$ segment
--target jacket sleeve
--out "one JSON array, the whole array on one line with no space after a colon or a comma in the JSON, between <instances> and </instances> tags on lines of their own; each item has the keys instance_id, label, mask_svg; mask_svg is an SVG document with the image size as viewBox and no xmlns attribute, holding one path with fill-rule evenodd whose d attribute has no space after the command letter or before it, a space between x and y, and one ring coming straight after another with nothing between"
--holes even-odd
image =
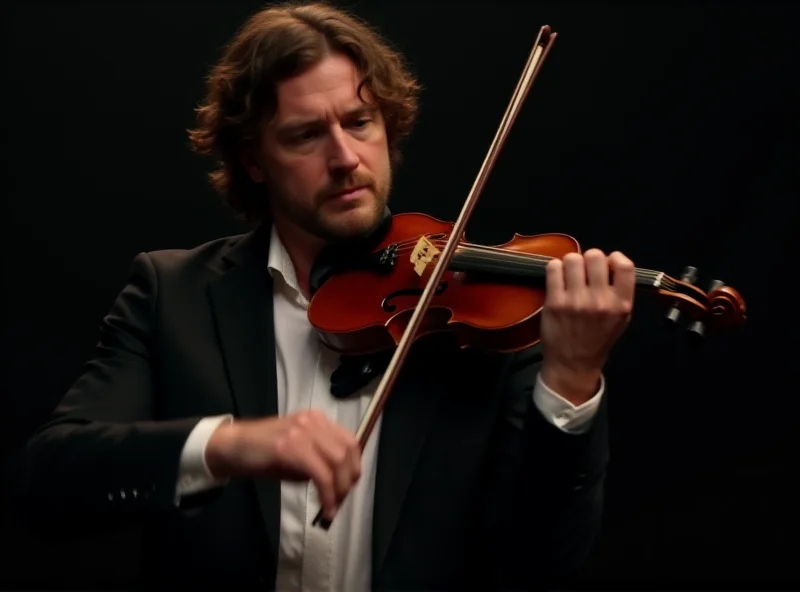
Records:
<instances>
[{"instance_id":1,"label":"jacket sleeve","mask_svg":"<svg viewBox=\"0 0 800 592\"><path fill-rule=\"evenodd\" d=\"M93 357L85 366L81 375L64 396L50 418L32 434L17 459L16 489L28 523L36 532L50 536L67 535L76 524L85 532L87 528L112 527L125 521L156 513L176 511L176 489L181 451L190 433L200 418L188 418L169 421L154 421L157 399L153 384L154 362L153 352L157 310L157 275L149 257L143 253L133 259L126 285L101 323L99 340Z\"/></svg>"},{"instance_id":2,"label":"jacket sleeve","mask_svg":"<svg viewBox=\"0 0 800 592\"><path fill-rule=\"evenodd\" d=\"M607 389L588 428L579 433L565 431L548 422L533 402L533 391L541 365L539 349L535 347L513 356L502 391L503 412L494 443L494 481L487 515L492 532L507 543L494 560L498 568L499 585L506 589L545 589L565 585L587 559L600 533L603 505L604 484L608 455Z\"/></svg>"}]
</instances>

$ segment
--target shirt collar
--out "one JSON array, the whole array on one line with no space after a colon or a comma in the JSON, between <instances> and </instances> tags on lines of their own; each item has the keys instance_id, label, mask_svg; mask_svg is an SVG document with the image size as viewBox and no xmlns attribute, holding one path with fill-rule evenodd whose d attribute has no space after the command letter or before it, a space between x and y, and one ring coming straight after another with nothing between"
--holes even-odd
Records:
<instances>
[{"instance_id":1,"label":"shirt collar","mask_svg":"<svg viewBox=\"0 0 800 592\"><path fill-rule=\"evenodd\" d=\"M273 280L280 280L299 294L301 292L298 283L295 270L291 260L284 246L274 225L271 229L268 262L268 271Z\"/></svg>"},{"instance_id":2,"label":"shirt collar","mask_svg":"<svg viewBox=\"0 0 800 592\"><path fill-rule=\"evenodd\" d=\"M294 266L279 236L274 224L273 224L270 231L270 241L268 263L268 272L273 280L279 280L293 291L302 301L307 302L300 289ZM363 243L371 248L377 245L385 236L391 225L392 214L387 206L384 210L382 220L377 230ZM341 248L334 248L326 252L324 250L320 258L324 262L326 253L334 257ZM314 269L312 267L312 286L315 285ZM342 252L347 253L349 248L345 247Z\"/></svg>"}]
</instances>

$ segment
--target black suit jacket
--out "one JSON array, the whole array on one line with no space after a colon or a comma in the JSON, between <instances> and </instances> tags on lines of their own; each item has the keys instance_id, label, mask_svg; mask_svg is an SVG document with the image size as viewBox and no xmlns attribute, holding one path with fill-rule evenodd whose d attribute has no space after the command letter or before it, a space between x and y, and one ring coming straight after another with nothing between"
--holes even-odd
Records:
<instances>
[{"instance_id":1,"label":"black suit jacket","mask_svg":"<svg viewBox=\"0 0 800 592\"><path fill-rule=\"evenodd\" d=\"M31 524L48 536L66 536L92 528L113 528L132 521L146 525L141 582L146 587L194 584L268 588L275 579L280 517L280 487L276 481L233 479L226 487L188 501L194 510L174 506L180 452L191 430L203 416L231 413L240 418L277 415L271 280L266 269L270 234L266 228L245 235L217 240L193 249L143 253L134 258L127 283L102 324L96 353L49 420L30 438L22 460L19 482ZM531 401L540 358L537 347L511 356L452 348L444 339L429 339L414 346L385 409L379 445L371 562L375 589L398 590L530 588L554 584L585 558L599 530L607 449L605 402L588 434L567 435L545 421Z\"/></svg>"}]
</instances>

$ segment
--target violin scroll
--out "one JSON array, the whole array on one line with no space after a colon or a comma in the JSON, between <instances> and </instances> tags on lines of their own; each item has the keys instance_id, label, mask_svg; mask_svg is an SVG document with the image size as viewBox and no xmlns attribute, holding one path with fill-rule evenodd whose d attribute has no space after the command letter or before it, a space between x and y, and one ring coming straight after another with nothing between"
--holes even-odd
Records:
<instances>
[{"instance_id":1,"label":"violin scroll","mask_svg":"<svg viewBox=\"0 0 800 592\"><path fill-rule=\"evenodd\" d=\"M688 265L683 271L680 279L673 279L665 276L660 283L659 295L670 300L671 306L665 318L675 325L683 314L691 320L687 330L694 335L701 337L705 336L707 327L713 330L729 329L741 325L746 319L746 304L740 293L720 280L712 280L706 293L695 285L697 278L697 268Z\"/></svg>"},{"instance_id":2,"label":"violin scroll","mask_svg":"<svg viewBox=\"0 0 800 592\"><path fill-rule=\"evenodd\" d=\"M740 325L746 321L746 305L742 297L737 290L729 286L724 285L722 281L715 280L708 294L708 307L709 313L714 321L714 325L721 328L731 328Z\"/></svg>"}]
</instances>

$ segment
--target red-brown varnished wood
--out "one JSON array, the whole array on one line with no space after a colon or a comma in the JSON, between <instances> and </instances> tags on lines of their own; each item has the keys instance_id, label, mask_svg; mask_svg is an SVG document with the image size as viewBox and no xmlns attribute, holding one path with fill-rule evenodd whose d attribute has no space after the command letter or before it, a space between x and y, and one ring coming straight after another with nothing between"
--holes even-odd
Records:
<instances>
[{"instance_id":1,"label":"red-brown varnished wood","mask_svg":"<svg viewBox=\"0 0 800 592\"><path fill-rule=\"evenodd\" d=\"M395 346L403 334L435 262L430 263L426 273L418 276L409 257L420 236L436 237L445 242L453 225L422 214L399 214L394 216L391 229L376 251L394 244L401 244L396 265L391 274L383 275L370 271L352 271L331 277L313 297L309 309L309 318L328 346L340 352L363 353ZM443 277L441 293L435 295L417 337L440 331L452 332L463 347L472 346L500 351L516 351L538 342L539 313L544 303L545 291L532 286L481 279L470 273L446 271ZM512 240L495 248L560 258L570 252L579 252L579 246L573 238L560 234L530 236L515 235ZM383 303L393 293L416 289L416 294L396 296L389 301L397 308L391 311L384 310Z\"/></svg>"},{"instance_id":2,"label":"red-brown varnished wood","mask_svg":"<svg viewBox=\"0 0 800 592\"><path fill-rule=\"evenodd\" d=\"M431 260L422 276L417 273L411 260L412 252L420 237L427 237L434 246L443 247L454 225L423 214L414 213L394 215L387 237L376 247L376 253L392 245L399 246L396 263L388 274L367 270L349 271L334 275L317 290L310 304L308 317L328 347L341 353L360 354L396 347L403 335L436 263ZM458 250L423 319L417 338L437 332L450 332L462 347L474 347L502 352L513 352L533 345L539 341L540 314L545 301L545 282L519 282L508 276L458 271ZM712 328L730 328L740 324L746 319L746 306L738 291L728 286L722 286L707 294L698 287L652 270L639 270L644 274L640 287L660 298L671 307L676 306L689 318L706 322ZM507 243L491 247L470 244L465 238L460 242L459 251L468 250L500 266L508 263L509 253L527 254L526 265L534 257L539 268L550 258L560 259L572 252L580 252L580 246L574 238L563 234L544 234L529 236L516 234ZM395 308L387 309L387 302Z\"/></svg>"}]
</instances>

